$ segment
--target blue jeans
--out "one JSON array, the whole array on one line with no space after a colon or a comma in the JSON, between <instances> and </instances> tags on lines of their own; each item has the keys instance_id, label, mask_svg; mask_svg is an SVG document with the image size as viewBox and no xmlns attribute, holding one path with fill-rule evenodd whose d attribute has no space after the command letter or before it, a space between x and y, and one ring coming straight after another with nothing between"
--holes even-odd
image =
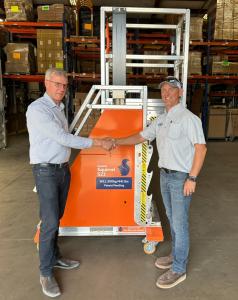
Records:
<instances>
[{"instance_id":1,"label":"blue jeans","mask_svg":"<svg viewBox=\"0 0 238 300\"><path fill-rule=\"evenodd\" d=\"M35 180L39 200L40 208L40 214L39 214L41 222L40 231L39 247L40 267L41 276L52 276L52 271L57 259L61 257L61 255L57 243L59 224L60 220L63 215L66 203L70 182L70 171L68 165L61 168L53 166L47 166L33 165L33 173Z\"/></svg>"},{"instance_id":2,"label":"blue jeans","mask_svg":"<svg viewBox=\"0 0 238 300\"><path fill-rule=\"evenodd\" d=\"M186 267L188 259L189 249L189 209L192 196L183 196L183 189L184 183L188 175L187 173L179 172L171 173L167 173L161 168L160 175L160 180L161 192L167 216L169 220L172 239L172 249L173 261L172 270L177 273L182 273L186 272Z\"/></svg>"}]
</instances>

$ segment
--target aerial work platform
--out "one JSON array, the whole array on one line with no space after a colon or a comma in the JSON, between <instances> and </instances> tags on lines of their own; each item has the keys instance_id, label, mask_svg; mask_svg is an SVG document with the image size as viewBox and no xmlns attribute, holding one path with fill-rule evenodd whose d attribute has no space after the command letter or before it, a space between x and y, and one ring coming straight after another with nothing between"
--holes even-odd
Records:
<instances>
[{"instance_id":1,"label":"aerial work platform","mask_svg":"<svg viewBox=\"0 0 238 300\"><path fill-rule=\"evenodd\" d=\"M59 234L71 236L102 236L137 235L144 236L144 249L146 253L154 253L157 243L163 240L163 234L158 214L155 207L152 203L152 195L146 195L152 176L152 172L148 174L147 169L154 149L147 142L139 145L119 146L111 151L107 151L97 147L81 150L71 167L71 183L68 197L65 212L60 224ZM93 86L71 125L70 130L73 130L78 120L82 120L75 133L79 132L89 115L93 109L101 109L102 113L96 125L90 134L91 138L114 137L125 137L139 132L143 129L150 110L156 106L162 108L162 104L148 103L146 86ZM111 95L116 91L125 93L124 103L114 104L114 99L106 98L112 104L101 104L101 97L104 91Z\"/></svg>"},{"instance_id":2,"label":"aerial work platform","mask_svg":"<svg viewBox=\"0 0 238 300\"><path fill-rule=\"evenodd\" d=\"M93 109L98 109L101 113L99 120L88 137L94 138L113 137L125 137L137 133L145 128L159 114L164 112L164 105L161 99L152 99L148 98L147 86L127 86L127 68L159 68L170 69L170 73L183 82L183 94L180 102L186 106L187 73L189 36L190 10L186 9L129 8L125 7L101 7L100 25L101 31L101 85L93 85L70 126L70 131L78 135L86 122ZM129 146L120 146L109 152L98 148L85 149L80 152L71 166L71 183L64 215L60 223L59 235L66 236L106 236L139 235L144 237L144 251L149 254L154 253L157 244L163 240L163 233L155 202L151 195L147 195L152 176L147 170L153 153L153 148L148 142L142 144ZM148 55L139 53L127 54L127 43L126 38L128 30L148 30L171 31L171 44L166 54L153 54ZM135 15L138 19L138 15L176 15L177 24L164 24L127 23L127 14ZM112 35L112 43L109 39ZM158 83L162 80L162 76Z\"/></svg>"},{"instance_id":3,"label":"aerial work platform","mask_svg":"<svg viewBox=\"0 0 238 300\"><path fill-rule=\"evenodd\" d=\"M148 179L153 175L147 176L147 168L149 161L148 156L147 144L135 150L135 146L121 146L109 152L98 148L93 148L81 151L74 162L71 168L71 184L65 212L60 225L60 235L92 236L119 235L139 235L146 236L145 245L144 247L146 252L154 252L156 244L163 239L163 234L160 222L153 224L151 207L148 203L147 188L149 184ZM97 124L89 136L95 138L105 136L121 137L137 133L142 129L142 110L114 110L106 109L102 114ZM142 181L144 176L144 184Z\"/></svg>"}]
</instances>

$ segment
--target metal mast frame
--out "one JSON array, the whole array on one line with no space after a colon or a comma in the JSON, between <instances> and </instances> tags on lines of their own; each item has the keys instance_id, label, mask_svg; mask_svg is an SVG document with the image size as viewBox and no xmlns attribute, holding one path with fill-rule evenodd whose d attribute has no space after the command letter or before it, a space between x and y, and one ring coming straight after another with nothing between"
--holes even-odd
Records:
<instances>
[{"instance_id":1,"label":"metal mast frame","mask_svg":"<svg viewBox=\"0 0 238 300\"><path fill-rule=\"evenodd\" d=\"M183 95L181 101L184 106L186 106L187 80L188 57L189 45L190 9L177 9L155 8L138 8L126 7L122 8L110 7L101 7L101 12L100 18L101 22L100 27L101 38L100 36L101 50L101 86L110 85L109 70L112 65L113 59L117 59L113 55L113 53L107 53L106 44L106 18L111 17L114 12L123 11L130 14L137 14L144 15L148 14L159 15L179 15L179 20L177 24L139 24L127 23L125 24L126 28L121 32L125 33L127 28L144 29L164 29L174 30L175 34L174 41L171 42L171 55L131 55L126 54L126 67L137 67L173 68L174 76L183 82ZM121 51L127 51L122 47L126 46L123 41L126 38L118 36L117 39L122 39ZM102 101L106 101L107 95L103 91L102 97ZM154 60L154 63L144 63L144 60ZM142 62L133 63L127 61L130 60L136 60ZM168 63L159 63L167 59ZM113 27L111 22L108 27Z\"/></svg>"}]
</instances>

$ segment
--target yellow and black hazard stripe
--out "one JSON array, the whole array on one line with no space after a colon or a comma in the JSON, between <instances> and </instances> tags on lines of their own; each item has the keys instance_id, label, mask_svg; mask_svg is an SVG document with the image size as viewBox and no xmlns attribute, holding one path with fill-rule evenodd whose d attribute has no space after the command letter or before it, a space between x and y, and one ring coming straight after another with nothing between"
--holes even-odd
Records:
<instances>
[{"instance_id":1,"label":"yellow and black hazard stripe","mask_svg":"<svg viewBox=\"0 0 238 300\"><path fill-rule=\"evenodd\" d=\"M141 222L145 223L146 221L146 209L147 191L146 185L147 171L147 143L143 143L142 146L142 168L141 187Z\"/></svg>"}]
</instances>

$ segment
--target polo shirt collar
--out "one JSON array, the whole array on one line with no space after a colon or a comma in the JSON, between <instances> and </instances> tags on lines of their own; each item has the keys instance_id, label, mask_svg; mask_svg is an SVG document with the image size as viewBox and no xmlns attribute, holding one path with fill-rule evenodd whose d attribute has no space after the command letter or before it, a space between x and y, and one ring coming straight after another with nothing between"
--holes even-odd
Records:
<instances>
[{"instance_id":1,"label":"polo shirt collar","mask_svg":"<svg viewBox=\"0 0 238 300\"><path fill-rule=\"evenodd\" d=\"M183 107L181 103L179 103L177 104L170 109L168 113L168 115L173 115L177 112L181 111L181 110Z\"/></svg>"}]
</instances>

